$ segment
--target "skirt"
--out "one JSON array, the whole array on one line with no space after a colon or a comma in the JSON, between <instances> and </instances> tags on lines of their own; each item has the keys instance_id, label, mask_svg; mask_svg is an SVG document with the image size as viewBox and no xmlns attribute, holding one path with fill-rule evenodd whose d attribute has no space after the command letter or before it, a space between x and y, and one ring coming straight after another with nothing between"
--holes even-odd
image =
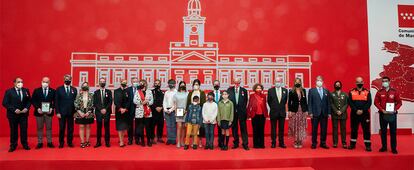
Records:
<instances>
[{"instance_id":1,"label":"skirt","mask_svg":"<svg viewBox=\"0 0 414 170\"><path fill-rule=\"evenodd\" d=\"M221 120L220 123L220 128L226 130L230 128L229 123L229 121L225 120Z\"/></svg>"},{"instance_id":2,"label":"skirt","mask_svg":"<svg viewBox=\"0 0 414 170\"><path fill-rule=\"evenodd\" d=\"M80 124L84 125L91 124L94 122L94 118L76 118L75 121L76 124Z\"/></svg>"},{"instance_id":3,"label":"skirt","mask_svg":"<svg viewBox=\"0 0 414 170\"><path fill-rule=\"evenodd\" d=\"M185 116L176 116L176 121L177 123L181 123L185 122L184 117Z\"/></svg>"},{"instance_id":4,"label":"skirt","mask_svg":"<svg viewBox=\"0 0 414 170\"><path fill-rule=\"evenodd\" d=\"M129 125L128 124L129 118L129 114L130 113L126 112L123 114L119 113L121 112L117 112L115 113L116 123L116 130L119 131L127 130Z\"/></svg>"}]
</instances>

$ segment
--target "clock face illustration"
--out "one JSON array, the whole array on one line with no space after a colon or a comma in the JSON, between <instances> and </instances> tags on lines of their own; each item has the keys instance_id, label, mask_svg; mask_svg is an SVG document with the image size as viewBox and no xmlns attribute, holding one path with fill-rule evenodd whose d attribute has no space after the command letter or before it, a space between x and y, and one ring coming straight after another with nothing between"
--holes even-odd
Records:
<instances>
[{"instance_id":1,"label":"clock face illustration","mask_svg":"<svg viewBox=\"0 0 414 170\"><path fill-rule=\"evenodd\" d=\"M195 25L192 25L191 28L191 32L193 33L197 33L198 29L199 28Z\"/></svg>"}]
</instances>

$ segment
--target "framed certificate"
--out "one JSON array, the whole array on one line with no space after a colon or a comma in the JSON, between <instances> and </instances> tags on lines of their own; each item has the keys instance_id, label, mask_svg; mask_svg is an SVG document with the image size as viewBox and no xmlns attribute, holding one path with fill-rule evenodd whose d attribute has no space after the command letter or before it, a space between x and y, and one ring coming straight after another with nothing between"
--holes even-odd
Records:
<instances>
[{"instance_id":1,"label":"framed certificate","mask_svg":"<svg viewBox=\"0 0 414 170\"><path fill-rule=\"evenodd\" d=\"M42 102L41 105L41 110L44 114L45 113L50 111L50 102Z\"/></svg>"},{"instance_id":2,"label":"framed certificate","mask_svg":"<svg viewBox=\"0 0 414 170\"><path fill-rule=\"evenodd\" d=\"M394 109L395 103L386 103L386 111L389 112L394 112L395 110Z\"/></svg>"},{"instance_id":3,"label":"framed certificate","mask_svg":"<svg viewBox=\"0 0 414 170\"><path fill-rule=\"evenodd\" d=\"M184 109L182 108L177 108L176 111L176 116L182 116L180 117L184 116Z\"/></svg>"}]
</instances>

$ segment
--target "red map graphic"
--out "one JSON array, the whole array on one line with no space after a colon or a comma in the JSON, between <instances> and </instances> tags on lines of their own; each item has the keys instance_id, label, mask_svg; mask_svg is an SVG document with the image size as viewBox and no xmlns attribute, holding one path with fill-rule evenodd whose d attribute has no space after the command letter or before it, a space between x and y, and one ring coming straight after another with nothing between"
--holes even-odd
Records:
<instances>
[{"instance_id":1,"label":"red map graphic","mask_svg":"<svg viewBox=\"0 0 414 170\"><path fill-rule=\"evenodd\" d=\"M414 102L414 59L414 48L410 46L393 41L391 42L383 42L384 44L383 50L386 50L387 52L395 54L391 62L387 65L383 65L383 71L379 75L379 77L372 81L372 87L378 89L382 87L381 77L386 76L390 77L391 81L391 86L400 92L401 98L404 100Z\"/></svg>"}]
</instances>

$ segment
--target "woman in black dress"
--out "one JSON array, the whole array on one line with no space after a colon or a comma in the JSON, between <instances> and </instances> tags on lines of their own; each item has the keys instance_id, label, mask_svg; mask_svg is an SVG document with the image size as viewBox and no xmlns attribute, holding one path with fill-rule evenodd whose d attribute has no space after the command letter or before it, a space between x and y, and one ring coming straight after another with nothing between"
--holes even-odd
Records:
<instances>
[{"instance_id":1,"label":"woman in black dress","mask_svg":"<svg viewBox=\"0 0 414 170\"><path fill-rule=\"evenodd\" d=\"M124 141L124 135L125 135L128 128L128 113L127 108L129 108L129 98L127 90L126 91L127 85L127 81L122 79L121 83L121 87L115 90L114 93L115 114L116 122L116 130L118 131L119 139L119 143L120 147L124 147L125 146Z\"/></svg>"},{"instance_id":2,"label":"woman in black dress","mask_svg":"<svg viewBox=\"0 0 414 170\"><path fill-rule=\"evenodd\" d=\"M80 125L79 126L79 133L81 141L81 147L83 148L91 146L89 141L90 135L90 124L94 123L93 98L93 94L89 92L89 87L87 82L83 82L81 86L81 90L78 94L74 102L76 112L74 116L75 118L75 123ZM86 141L85 138L85 132L86 134Z\"/></svg>"}]
</instances>

